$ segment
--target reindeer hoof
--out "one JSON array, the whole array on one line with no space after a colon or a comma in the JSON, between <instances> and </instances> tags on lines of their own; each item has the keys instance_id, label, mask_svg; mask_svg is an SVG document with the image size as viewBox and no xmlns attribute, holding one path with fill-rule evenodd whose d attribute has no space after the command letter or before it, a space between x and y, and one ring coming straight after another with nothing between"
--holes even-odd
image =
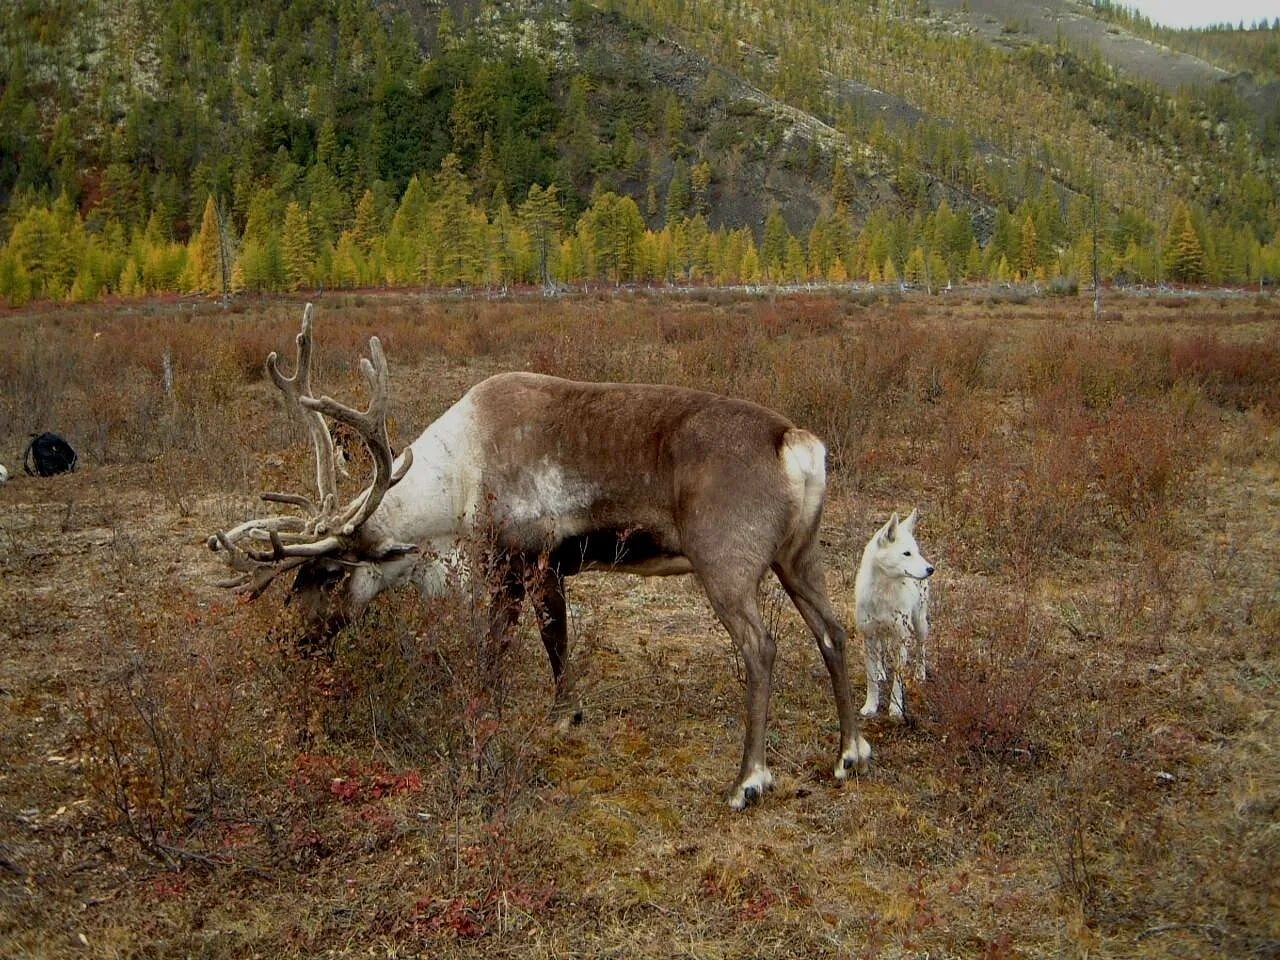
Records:
<instances>
[{"instance_id":1,"label":"reindeer hoof","mask_svg":"<svg viewBox=\"0 0 1280 960\"><path fill-rule=\"evenodd\" d=\"M585 717L584 711L581 706L570 707L566 705L559 705L552 710L551 717L554 728L558 733L565 733L571 729L583 725Z\"/></svg>"},{"instance_id":2,"label":"reindeer hoof","mask_svg":"<svg viewBox=\"0 0 1280 960\"><path fill-rule=\"evenodd\" d=\"M767 768L762 767L757 769L739 785L734 795L729 802L730 807L736 811L740 811L762 799L766 791L773 786L773 776Z\"/></svg>"},{"instance_id":3,"label":"reindeer hoof","mask_svg":"<svg viewBox=\"0 0 1280 960\"><path fill-rule=\"evenodd\" d=\"M834 776L839 781L847 780L852 769L860 776L866 776L870 771L870 764L872 752L870 744L863 737L858 736L854 744L842 754L834 770Z\"/></svg>"}]
</instances>

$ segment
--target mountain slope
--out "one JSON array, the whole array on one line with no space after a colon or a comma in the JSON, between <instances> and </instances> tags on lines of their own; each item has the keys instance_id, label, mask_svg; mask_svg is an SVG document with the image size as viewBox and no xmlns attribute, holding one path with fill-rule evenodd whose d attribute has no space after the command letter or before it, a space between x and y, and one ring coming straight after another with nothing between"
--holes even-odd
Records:
<instances>
[{"instance_id":1,"label":"mountain slope","mask_svg":"<svg viewBox=\"0 0 1280 960\"><path fill-rule=\"evenodd\" d=\"M1099 20L1088 5L1074 0L932 0L931 7L949 22L976 32L990 43L1013 47L1031 40L1052 45L1064 43L1072 47L1094 49L1104 61L1134 79L1152 84L1172 94L1184 87L1204 86L1230 79L1232 72L1187 53L1171 49L1121 27Z\"/></svg>"},{"instance_id":2,"label":"mountain slope","mask_svg":"<svg viewBox=\"0 0 1280 960\"><path fill-rule=\"evenodd\" d=\"M948 276L1078 275L1088 257L1092 196L1099 197L1106 274L1164 279L1166 254L1189 221L1204 262L1184 278L1254 278L1267 273L1280 219L1280 122L1258 106L1261 86L1191 57L1172 54L1063 0L875 3L871 0L748 0L732 5L691 0L618 0L605 10L583 2L438 3L431 0L169 0L154 9L140 0L17 0L0 10L0 198L12 235L0 260L0 295L62 296L89 290L204 288L214 275L207 250L220 230L251 290L312 283L474 282L478 277L528 277L531 266L523 210L535 187L555 186L556 246L547 253L561 276L589 275L602 267L634 276L739 276L756 243L763 273L855 277L895 275L938 257ZM463 221L475 236L453 238L468 266L443 270L434 249ZM205 233L205 255L173 249ZM628 246L625 270L613 252L597 257L609 242ZM610 207L615 196L630 198L634 211ZM1169 94L1189 76L1193 88Z\"/></svg>"}]
</instances>

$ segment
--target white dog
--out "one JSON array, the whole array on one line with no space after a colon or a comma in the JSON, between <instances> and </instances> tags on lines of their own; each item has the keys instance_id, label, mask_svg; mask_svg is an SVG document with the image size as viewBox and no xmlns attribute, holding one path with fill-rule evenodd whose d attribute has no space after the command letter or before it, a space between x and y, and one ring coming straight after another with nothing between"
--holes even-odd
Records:
<instances>
[{"instance_id":1,"label":"white dog","mask_svg":"<svg viewBox=\"0 0 1280 960\"><path fill-rule=\"evenodd\" d=\"M3 483L8 480L8 472L4 465L0 463L0 483Z\"/></svg>"},{"instance_id":2,"label":"white dog","mask_svg":"<svg viewBox=\"0 0 1280 960\"><path fill-rule=\"evenodd\" d=\"M880 685L892 674L889 711L891 717L902 718L904 711L902 674L910 660L914 658L916 678L923 681L925 674L925 647L928 635L928 579L935 569L922 555L913 534L919 513L914 510L901 522L896 512L870 540L864 549L855 582L856 622L865 644L867 694L861 713L865 717L875 716L879 708Z\"/></svg>"}]
</instances>

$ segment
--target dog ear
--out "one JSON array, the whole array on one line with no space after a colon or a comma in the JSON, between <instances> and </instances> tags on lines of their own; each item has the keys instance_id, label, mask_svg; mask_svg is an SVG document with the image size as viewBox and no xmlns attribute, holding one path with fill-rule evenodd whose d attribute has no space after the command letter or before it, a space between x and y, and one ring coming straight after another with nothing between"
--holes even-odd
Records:
<instances>
[{"instance_id":1,"label":"dog ear","mask_svg":"<svg viewBox=\"0 0 1280 960\"><path fill-rule=\"evenodd\" d=\"M913 508L913 509L906 519L902 522L903 526L909 531L914 532L915 527L919 517L918 508Z\"/></svg>"},{"instance_id":2,"label":"dog ear","mask_svg":"<svg viewBox=\"0 0 1280 960\"><path fill-rule=\"evenodd\" d=\"M900 523L898 515L895 511L888 522L882 530L880 537L882 543L890 543L895 539L899 523Z\"/></svg>"}]
</instances>

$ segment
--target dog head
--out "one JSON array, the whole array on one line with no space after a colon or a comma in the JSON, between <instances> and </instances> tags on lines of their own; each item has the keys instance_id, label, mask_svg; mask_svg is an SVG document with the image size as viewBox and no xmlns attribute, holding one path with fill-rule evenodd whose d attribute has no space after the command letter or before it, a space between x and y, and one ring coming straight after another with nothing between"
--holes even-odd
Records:
<instances>
[{"instance_id":1,"label":"dog head","mask_svg":"<svg viewBox=\"0 0 1280 960\"><path fill-rule=\"evenodd\" d=\"M882 572L891 577L924 580L933 574L935 568L922 554L914 535L916 524L918 520L918 511L914 509L905 520L900 520L896 511L875 536L875 562Z\"/></svg>"}]
</instances>

